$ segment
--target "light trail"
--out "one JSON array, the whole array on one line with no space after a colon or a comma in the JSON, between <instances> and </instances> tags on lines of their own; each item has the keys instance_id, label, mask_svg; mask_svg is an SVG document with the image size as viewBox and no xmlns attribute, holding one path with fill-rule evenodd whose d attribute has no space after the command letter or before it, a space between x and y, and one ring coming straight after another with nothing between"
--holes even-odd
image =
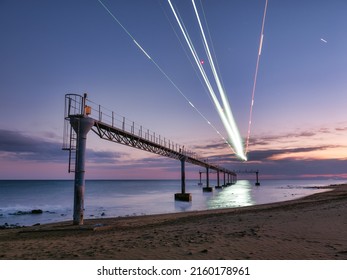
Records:
<instances>
[{"instance_id":1,"label":"light trail","mask_svg":"<svg viewBox=\"0 0 347 280\"><path fill-rule=\"evenodd\" d=\"M260 56L262 51L263 40L264 36L265 35L261 34L260 45L258 53L258 56Z\"/></svg>"},{"instance_id":2,"label":"light trail","mask_svg":"<svg viewBox=\"0 0 347 280\"><path fill-rule=\"evenodd\" d=\"M198 55L186 29L185 29L174 8L170 0L168 2L181 31L192 54L198 68L203 78L208 89L213 102L216 108L218 114L227 132L229 140L233 145L231 146L228 141L226 141L232 149L237 156L243 160L247 160L243 150L241 137L240 136L231 112L230 106L222 86L219 79L217 72L214 66L213 60L209 49L205 35L203 31L200 19L197 13L198 21L201 28L205 44L204 45L208 58L211 67L221 96L224 107L224 111L220 104L218 99L203 67L202 68L201 60ZM193 2L196 12L197 12L196 7L194 2Z\"/></svg>"},{"instance_id":3,"label":"light trail","mask_svg":"<svg viewBox=\"0 0 347 280\"><path fill-rule=\"evenodd\" d=\"M207 88L206 89L206 85L202 79L201 75L198 73L198 69L194 66L194 63L190 55L184 45L181 39L181 38L174 27L168 15L162 5L161 6L162 10L170 25L173 31L181 46L181 47L193 69L197 78L207 94L208 98L213 102L209 92ZM204 64L204 60L201 60L200 63L203 64ZM181 17L177 11L179 18L181 18ZM185 30L186 30L185 26L183 26ZM159 4L161 4L160 1Z\"/></svg>"},{"instance_id":4,"label":"light trail","mask_svg":"<svg viewBox=\"0 0 347 280\"><path fill-rule=\"evenodd\" d=\"M138 49L139 47L141 51L151 60L152 60L152 59L144 49L138 44L136 40L134 40L134 42L138 47Z\"/></svg>"},{"instance_id":5,"label":"light trail","mask_svg":"<svg viewBox=\"0 0 347 280\"><path fill-rule=\"evenodd\" d=\"M215 79L224 108L224 113L226 115L229 125L233 132L233 139L231 134L229 135L230 139L233 143L237 154L241 159L246 160L245 153L244 155L242 140L234 118L232 113L228 99L224 89L221 83L217 72L214 63L210 50L200 18L198 11L195 4L194 0L192 2L197 20L199 25L201 34L202 34L204 46L209 62L213 75Z\"/></svg>"},{"instance_id":6,"label":"light trail","mask_svg":"<svg viewBox=\"0 0 347 280\"><path fill-rule=\"evenodd\" d=\"M234 133L230 128L228 124L228 121L218 100L218 99L215 94L213 88L201 63L200 64L201 59L200 59L188 34L177 14L170 0L168 0L168 2L174 15L189 48L192 54L198 68L203 78L211 96L212 100L216 107L218 113L222 121L224 126L225 126L229 136L229 138L231 134L233 139L234 137Z\"/></svg>"},{"instance_id":7,"label":"light trail","mask_svg":"<svg viewBox=\"0 0 347 280\"><path fill-rule=\"evenodd\" d=\"M170 0L168 0L168 2L172 10L174 15L183 35L190 50L192 54L198 68L203 78L208 89L212 99L214 103L217 108L218 113L221 113L219 112L223 110L222 109L219 103L218 99L215 94L213 88L201 63L200 64L201 59L199 57L189 36L189 35L181 22Z\"/></svg>"},{"instance_id":8,"label":"light trail","mask_svg":"<svg viewBox=\"0 0 347 280\"><path fill-rule=\"evenodd\" d=\"M247 155L249 147L249 143L251 131L252 117L254 102L255 93L259 67L261 52L262 54L262 49L264 37L264 30L266 17L268 4L268 0L266 0L265 5L263 17L261 30L259 47L256 65L254 79L252 93L252 97L251 101L249 117L248 130L247 134L246 143L245 154Z\"/></svg>"},{"instance_id":9,"label":"light trail","mask_svg":"<svg viewBox=\"0 0 347 280\"><path fill-rule=\"evenodd\" d=\"M214 125L200 112L188 98L180 89L174 82L165 72L151 57L145 50L135 39L131 34L121 23L115 16L101 0L97 0L108 13L119 25L126 33L132 40L134 43L141 51L157 68L167 79L177 90L181 95L189 104L207 123L211 128L215 130L215 131L228 146L232 149L232 148L227 140L222 136ZM196 52L197 51L193 50L192 51L196 53ZM203 70L202 66L200 65L201 69ZM190 41L190 37L189 39L187 38L188 41ZM207 79L207 75L205 74L205 75Z\"/></svg>"}]
</instances>

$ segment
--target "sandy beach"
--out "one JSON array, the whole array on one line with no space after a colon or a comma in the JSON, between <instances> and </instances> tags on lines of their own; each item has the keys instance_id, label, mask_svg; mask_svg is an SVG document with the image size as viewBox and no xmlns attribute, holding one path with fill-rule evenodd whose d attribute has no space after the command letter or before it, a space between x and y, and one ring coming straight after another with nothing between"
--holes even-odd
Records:
<instances>
[{"instance_id":1,"label":"sandy beach","mask_svg":"<svg viewBox=\"0 0 347 280\"><path fill-rule=\"evenodd\" d=\"M0 259L128 259L132 260L137 259L211 259L215 260L232 259L263 259L267 260L288 259L302 260L306 259L323 260L347 259L347 185L339 185L328 191L292 201L239 208L147 216L120 218L111 218L86 220L83 226L73 226L71 222L43 225L21 228L0 230Z\"/></svg>"}]
</instances>

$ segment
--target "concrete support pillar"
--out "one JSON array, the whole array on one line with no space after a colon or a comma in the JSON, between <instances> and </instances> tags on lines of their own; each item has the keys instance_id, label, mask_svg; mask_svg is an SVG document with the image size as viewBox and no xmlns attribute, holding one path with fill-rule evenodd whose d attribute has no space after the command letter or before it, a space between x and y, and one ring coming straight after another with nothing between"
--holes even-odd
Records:
<instances>
[{"instance_id":1,"label":"concrete support pillar","mask_svg":"<svg viewBox=\"0 0 347 280\"><path fill-rule=\"evenodd\" d=\"M206 166L206 187L203 188L203 192L212 192L213 190L213 188L209 186L209 168L210 167Z\"/></svg>"},{"instance_id":2,"label":"concrete support pillar","mask_svg":"<svg viewBox=\"0 0 347 280\"><path fill-rule=\"evenodd\" d=\"M94 124L94 120L88 117L71 117L70 120L71 125L75 131L77 136L76 156L75 169L74 194L74 200L73 225L82 225L84 217L84 201L85 179L85 156L86 146L87 134L90 130Z\"/></svg>"},{"instance_id":3,"label":"concrete support pillar","mask_svg":"<svg viewBox=\"0 0 347 280\"><path fill-rule=\"evenodd\" d=\"M223 172L224 176L224 180L223 183L224 181L223 186L226 186L226 172Z\"/></svg>"},{"instance_id":4,"label":"concrete support pillar","mask_svg":"<svg viewBox=\"0 0 347 280\"><path fill-rule=\"evenodd\" d=\"M186 188L185 181L185 158L184 158L180 160L181 162L181 193L184 194L185 194L185 186Z\"/></svg>"},{"instance_id":5,"label":"concrete support pillar","mask_svg":"<svg viewBox=\"0 0 347 280\"><path fill-rule=\"evenodd\" d=\"M192 199L192 197L190 193L186 193L185 175L185 162L186 158L184 157L180 159L181 163L181 193L176 193L175 196L175 200L184 201L191 201Z\"/></svg>"},{"instance_id":6,"label":"concrete support pillar","mask_svg":"<svg viewBox=\"0 0 347 280\"><path fill-rule=\"evenodd\" d=\"M202 184L202 173L203 172L199 171L199 181L198 185L201 186Z\"/></svg>"},{"instance_id":7,"label":"concrete support pillar","mask_svg":"<svg viewBox=\"0 0 347 280\"><path fill-rule=\"evenodd\" d=\"M217 184L216 188L222 188L222 186L220 184L220 174L219 176L220 172L221 171L217 170Z\"/></svg>"},{"instance_id":8,"label":"concrete support pillar","mask_svg":"<svg viewBox=\"0 0 347 280\"><path fill-rule=\"evenodd\" d=\"M260 186L259 178L258 177L259 171L256 171L256 181L255 185L258 186Z\"/></svg>"}]
</instances>

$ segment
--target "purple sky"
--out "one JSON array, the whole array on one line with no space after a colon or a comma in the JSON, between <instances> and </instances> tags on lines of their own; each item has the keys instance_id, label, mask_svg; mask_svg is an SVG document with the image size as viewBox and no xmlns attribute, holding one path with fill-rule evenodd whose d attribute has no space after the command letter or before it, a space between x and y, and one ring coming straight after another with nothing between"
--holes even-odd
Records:
<instances>
[{"instance_id":1,"label":"purple sky","mask_svg":"<svg viewBox=\"0 0 347 280\"><path fill-rule=\"evenodd\" d=\"M64 115L64 97L65 93L89 94L90 99L147 128L189 148L230 169L259 169L263 178L299 178L334 177L347 178L347 0L269 0L268 11L253 114L251 138L247 163L238 161L214 130L198 115L176 89L134 43L97 0L70 1L64 0L0 0L0 95L0 179L39 179L74 178L67 171L68 154L62 150ZM254 72L257 58L260 31L265 0L197 0L198 7L203 7L221 75L242 137L246 138ZM189 53L166 0L103 0L104 3L136 40L194 104L217 128L226 137L225 131L213 105L189 60ZM164 178L169 179L179 178L180 162L101 140L92 131L88 135L87 178L114 179ZM202 59L207 60L202 51L202 45L190 1L172 0L183 19ZM187 164L188 178L197 178L199 168ZM182 41L183 48L174 31Z\"/></svg>"}]
</instances>

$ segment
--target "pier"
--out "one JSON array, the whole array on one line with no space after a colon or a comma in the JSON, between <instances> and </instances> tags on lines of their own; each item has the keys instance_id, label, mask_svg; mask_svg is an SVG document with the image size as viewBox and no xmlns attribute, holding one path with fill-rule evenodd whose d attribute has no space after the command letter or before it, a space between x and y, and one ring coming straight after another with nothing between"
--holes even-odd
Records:
<instances>
[{"instance_id":1,"label":"pier","mask_svg":"<svg viewBox=\"0 0 347 280\"><path fill-rule=\"evenodd\" d=\"M217 186L216 184L215 188L221 188L229 186L236 183L237 179L237 176L233 176L235 175L227 172L222 172L224 176L223 177L223 185L220 184L220 170L216 170L217 178ZM205 172L200 170L199 173L199 181L198 185L202 186L203 185L202 180L202 174L206 173L206 181L210 180L209 179L209 174L213 173L211 172L207 173L205 170ZM209 186L208 182L205 187L203 189L204 192L209 192L213 191L213 188Z\"/></svg>"},{"instance_id":2,"label":"pier","mask_svg":"<svg viewBox=\"0 0 347 280\"><path fill-rule=\"evenodd\" d=\"M82 95L74 94L65 94L65 118L63 150L69 151L69 159L68 170L75 173L74 212L74 224L83 224L84 200L85 178L85 151L88 131L92 131L98 135L101 139L128 146L166 157L172 158L180 161L181 169L181 191L174 196L176 200L187 201L193 200L191 194L186 192L185 177L185 164L188 163L205 168L206 178L206 191L212 191L209 180L209 174L212 170L217 172L218 187L220 183L219 176L220 172L224 174L224 185L225 183L225 177L228 176L228 181L236 182L237 176L235 172L212 163L185 147L163 137L128 120L87 99L87 94Z\"/></svg>"},{"instance_id":3,"label":"pier","mask_svg":"<svg viewBox=\"0 0 347 280\"><path fill-rule=\"evenodd\" d=\"M234 169L234 173L239 174L250 174L255 173L256 175L256 179L255 186L260 186L259 177L259 170L239 170L235 171Z\"/></svg>"}]
</instances>

